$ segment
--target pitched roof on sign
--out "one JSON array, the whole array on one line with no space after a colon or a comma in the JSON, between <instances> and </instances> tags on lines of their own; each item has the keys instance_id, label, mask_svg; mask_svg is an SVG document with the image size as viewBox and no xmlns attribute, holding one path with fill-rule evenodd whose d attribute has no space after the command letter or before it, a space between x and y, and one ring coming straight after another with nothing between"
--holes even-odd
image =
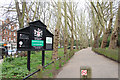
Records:
<instances>
[{"instance_id":1,"label":"pitched roof on sign","mask_svg":"<svg viewBox=\"0 0 120 80\"><path fill-rule=\"evenodd\" d=\"M47 26L39 20L38 21L30 22L29 25L34 25L42 27L45 27L46 29Z\"/></svg>"},{"instance_id":2,"label":"pitched roof on sign","mask_svg":"<svg viewBox=\"0 0 120 80\"><path fill-rule=\"evenodd\" d=\"M17 31L17 32L21 32L21 31L25 32L29 32L29 26L27 27L21 28L18 30Z\"/></svg>"},{"instance_id":3,"label":"pitched roof on sign","mask_svg":"<svg viewBox=\"0 0 120 80\"><path fill-rule=\"evenodd\" d=\"M46 31L47 35L51 35L54 36L50 31L46 29Z\"/></svg>"}]
</instances>

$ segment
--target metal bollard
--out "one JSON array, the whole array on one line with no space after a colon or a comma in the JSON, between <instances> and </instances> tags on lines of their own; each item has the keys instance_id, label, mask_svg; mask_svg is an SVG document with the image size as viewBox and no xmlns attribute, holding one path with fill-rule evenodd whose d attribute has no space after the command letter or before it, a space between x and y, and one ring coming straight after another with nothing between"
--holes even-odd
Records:
<instances>
[{"instance_id":1,"label":"metal bollard","mask_svg":"<svg viewBox=\"0 0 120 80\"><path fill-rule=\"evenodd\" d=\"M92 76L92 71L90 67L88 66L81 66L80 69L80 78L85 79L93 77Z\"/></svg>"}]
</instances>

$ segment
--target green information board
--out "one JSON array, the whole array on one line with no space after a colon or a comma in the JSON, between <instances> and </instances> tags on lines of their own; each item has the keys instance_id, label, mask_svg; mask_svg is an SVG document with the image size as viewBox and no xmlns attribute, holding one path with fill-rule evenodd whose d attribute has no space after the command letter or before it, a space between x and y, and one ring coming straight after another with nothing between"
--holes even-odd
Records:
<instances>
[{"instance_id":1,"label":"green information board","mask_svg":"<svg viewBox=\"0 0 120 80\"><path fill-rule=\"evenodd\" d=\"M32 40L32 46L44 46L44 41L42 40Z\"/></svg>"}]
</instances>

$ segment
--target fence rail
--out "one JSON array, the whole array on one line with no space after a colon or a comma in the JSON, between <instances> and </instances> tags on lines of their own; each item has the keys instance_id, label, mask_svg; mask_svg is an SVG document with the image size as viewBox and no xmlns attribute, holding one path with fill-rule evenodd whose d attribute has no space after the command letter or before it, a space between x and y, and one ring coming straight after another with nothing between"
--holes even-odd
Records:
<instances>
[{"instance_id":1,"label":"fence rail","mask_svg":"<svg viewBox=\"0 0 120 80\"><path fill-rule=\"evenodd\" d=\"M40 69L38 69L38 70L34 72L31 74L30 74L23 79L24 80L31 76L40 71Z\"/></svg>"},{"instance_id":2,"label":"fence rail","mask_svg":"<svg viewBox=\"0 0 120 80\"><path fill-rule=\"evenodd\" d=\"M73 53L71 54L67 53L67 54L63 56L58 58L44 66L40 69L39 69L36 71L30 74L24 78L22 79L25 80L36 73L40 71L42 71L42 69L44 69L51 64L56 63L54 62L59 60L59 65L61 68L61 63L62 63L61 59L64 58L65 58L64 61L65 63L67 59L68 61L68 58L70 58L75 54Z\"/></svg>"}]
</instances>

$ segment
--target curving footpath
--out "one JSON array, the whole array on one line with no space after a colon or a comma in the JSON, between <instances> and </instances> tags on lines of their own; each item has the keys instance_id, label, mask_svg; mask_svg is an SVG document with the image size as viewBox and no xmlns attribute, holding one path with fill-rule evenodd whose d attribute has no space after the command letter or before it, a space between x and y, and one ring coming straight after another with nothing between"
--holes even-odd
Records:
<instances>
[{"instance_id":1,"label":"curving footpath","mask_svg":"<svg viewBox=\"0 0 120 80\"><path fill-rule=\"evenodd\" d=\"M85 48L87 49L83 49L75 53L75 54L62 69L58 74L56 77L57 78L80 78L80 67L83 66L89 66L92 70L92 78L118 78L118 63L109 59L108 59L103 56L97 54L92 51L91 48Z\"/></svg>"}]
</instances>

